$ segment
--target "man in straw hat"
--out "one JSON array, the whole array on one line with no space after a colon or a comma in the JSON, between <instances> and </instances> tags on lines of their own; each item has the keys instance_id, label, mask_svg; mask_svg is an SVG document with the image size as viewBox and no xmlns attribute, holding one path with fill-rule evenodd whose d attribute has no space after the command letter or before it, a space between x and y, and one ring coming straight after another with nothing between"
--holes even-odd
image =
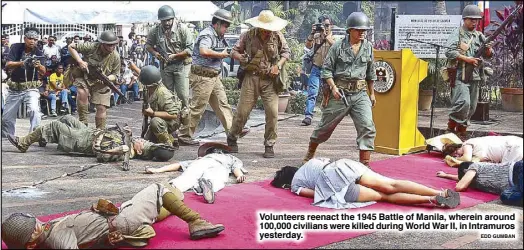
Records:
<instances>
[{"instance_id":1,"label":"man in straw hat","mask_svg":"<svg viewBox=\"0 0 524 250\"><path fill-rule=\"evenodd\" d=\"M119 38L111 31L105 31L100 34L97 42L71 43L69 46L69 52L77 64L69 68L64 77L64 82L67 86L72 82L77 88L77 109L80 122L88 124L87 116L89 113L89 104L88 95L91 99L90 102L96 105L95 125L99 129L105 129L107 116L106 110L110 105L110 101L112 94L110 88L88 74L88 65L98 66L110 81L116 82L120 73L121 62L120 61L120 56L116 50L116 47L119 42ZM78 53L83 55L82 59Z\"/></svg>"},{"instance_id":2,"label":"man in straw hat","mask_svg":"<svg viewBox=\"0 0 524 250\"><path fill-rule=\"evenodd\" d=\"M141 247L148 245L148 241L156 235L152 224L163 219L172 214L188 223L191 240L215 237L226 228L220 224L214 225L201 218L199 214L184 204L182 193L167 184L156 183L149 186L139 192L130 200L121 204L119 210L109 200L101 199L91 207L91 211L85 211L58 218L45 223L29 214L17 213L12 214L2 223L1 232L2 239L10 249L28 249L41 248L54 249L113 248L134 246Z\"/></svg>"},{"instance_id":3,"label":"man in straw hat","mask_svg":"<svg viewBox=\"0 0 524 250\"><path fill-rule=\"evenodd\" d=\"M372 115L372 108L376 102L374 94L373 83L377 78L374 65L373 45L365 39L367 30L371 29L368 17L363 12L354 12L347 17L347 36L342 40L337 41L330 49L323 65L321 76L329 86L329 90L324 89L324 99L322 103L323 108L321 120L311 135L308 151L304 159L304 163L313 158L318 145L328 140L339 123L349 114L353 120L357 133L357 144L360 151L360 162L369 167L370 155L373 150L376 131Z\"/></svg>"},{"instance_id":4,"label":"man in straw hat","mask_svg":"<svg viewBox=\"0 0 524 250\"><path fill-rule=\"evenodd\" d=\"M209 203L214 203L215 197L215 193L225 187L231 173L236 177L237 184L245 181L245 175L248 171L243 168L243 162L236 157L230 154L231 150L229 146L220 143L212 142L208 142L199 147L198 154L198 159L194 161L188 161L178 162L159 168L146 168L146 173L159 173L173 171L177 171L182 168L183 174L168 182L182 192L192 189L198 194L202 194L205 201Z\"/></svg>"},{"instance_id":5,"label":"man in straw hat","mask_svg":"<svg viewBox=\"0 0 524 250\"><path fill-rule=\"evenodd\" d=\"M277 137L278 105L278 93L284 89L286 84L284 65L290 56L290 50L284 37L280 31L287 25L287 21L275 16L270 10L264 10L260 12L259 16L246 20L245 23L251 24L253 27L241 35L239 41L233 49L232 56L235 60L239 60L241 68L244 72L244 77L239 77L241 86L240 98L238 108L233 120L233 124L227 138L228 145L232 148L232 152L238 152L237 140L259 96L261 96L265 112L266 119L264 139L265 151L263 155L266 158L273 158L274 154L273 147Z\"/></svg>"}]
</instances>

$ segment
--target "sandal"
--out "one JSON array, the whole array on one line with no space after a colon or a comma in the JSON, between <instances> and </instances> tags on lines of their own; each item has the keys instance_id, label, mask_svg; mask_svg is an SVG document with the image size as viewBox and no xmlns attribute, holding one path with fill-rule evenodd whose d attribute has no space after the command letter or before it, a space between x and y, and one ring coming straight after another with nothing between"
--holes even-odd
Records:
<instances>
[{"instance_id":1,"label":"sandal","mask_svg":"<svg viewBox=\"0 0 524 250\"><path fill-rule=\"evenodd\" d=\"M453 198L458 200L458 205L460 205L460 197L459 193L451 189L442 189L440 196L442 196L446 198L453 197Z\"/></svg>"}]
</instances>

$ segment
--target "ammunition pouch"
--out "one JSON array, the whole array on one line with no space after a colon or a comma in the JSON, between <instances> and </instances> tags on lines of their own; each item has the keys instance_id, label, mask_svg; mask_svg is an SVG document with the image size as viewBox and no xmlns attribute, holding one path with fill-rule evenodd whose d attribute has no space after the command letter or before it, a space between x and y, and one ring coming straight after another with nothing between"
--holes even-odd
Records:
<instances>
[{"instance_id":1,"label":"ammunition pouch","mask_svg":"<svg viewBox=\"0 0 524 250\"><path fill-rule=\"evenodd\" d=\"M8 85L10 90L17 91L24 91L30 89L35 89L39 88L40 85L41 87L41 82L39 81L35 81L19 82L7 81L7 85Z\"/></svg>"},{"instance_id":2,"label":"ammunition pouch","mask_svg":"<svg viewBox=\"0 0 524 250\"><path fill-rule=\"evenodd\" d=\"M449 82L451 88L453 88L455 85L457 74L457 67L443 67L442 69L441 67L441 72L443 79L447 82Z\"/></svg>"},{"instance_id":3,"label":"ammunition pouch","mask_svg":"<svg viewBox=\"0 0 524 250\"><path fill-rule=\"evenodd\" d=\"M339 79L335 79L335 85L340 89L346 92L346 93L357 92L361 91L366 89L367 84L365 80L351 80Z\"/></svg>"},{"instance_id":4,"label":"ammunition pouch","mask_svg":"<svg viewBox=\"0 0 524 250\"><path fill-rule=\"evenodd\" d=\"M218 76L220 72L218 71L220 70L213 69L208 67L204 67L199 65L191 65L191 73L199 76L213 78Z\"/></svg>"}]
</instances>

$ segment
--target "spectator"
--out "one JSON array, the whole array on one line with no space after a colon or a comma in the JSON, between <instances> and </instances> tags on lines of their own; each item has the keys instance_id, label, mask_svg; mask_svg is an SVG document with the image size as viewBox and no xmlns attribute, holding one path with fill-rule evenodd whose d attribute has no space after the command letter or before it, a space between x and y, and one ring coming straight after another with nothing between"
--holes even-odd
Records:
<instances>
[{"instance_id":1,"label":"spectator","mask_svg":"<svg viewBox=\"0 0 524 250\"><path fill-rule=\"evenodd\" d=\"M54 36L50 36L47 41L48 41L46 46L43 47L43 52L46 57L47 61L46 62L46 66L52 65L51 64L51 58L52 56L56 56L56 60L59 62L61 58L61 48L57 45L55 44L56 40L56 37Z\"/></svg>"},{"instance_id":2,"label":"spectator","mask_svg":"<svg viewBox=\"0 0 524 250\"><path fill-rule=\"evenodd\" d=\"M80 38L80 36L76 35L75 35L73 39L74 43L76 43L77 44L82 42Z\"/></svg>"},{"instance_id":3,"label":"spectator","mask_svg":"<svg viewBox=\"0 0 524 250\"><path fill-rule=\"evenodd\" d=\"M120 90L125 96L128 90L128 89L132 88L133 92L133 100L137 101L140 100L139 95L139 87L138 83L137 78L132 72L128 65L127 67L126 65L122 78L123 78L123 82L120 86ZM140 68L142 68L136 64L138 63L132 62L136 65Z\"/></svg>"},{"instance_id":4,"label":"spectator","mask_svg":"<svg viewBox=\"0 0 524 250\"><path fill-rule=\"evenodd\" d=\"M68 46L72 43L73 39L69 37L67 38L66 39L66 46L65 46L60 50L61 58L61 64L65 67L63 68L67 68L68 63L68 59L71 58L71 55L68 49Z\"/></svg>"},{"instance_id":5,"label":"spectator","mask_svg":"<svg viewBox=\"0 0 524 250\"><path fill-rule=\"evenodd\" d=\"M48 93L48 98L51 102L51 112L50 116L55 117L57 116L56 111L56 105L57 95L59 96L62 104L62 108L61 113L66 113L68 107L69 101L68 94L69 90L62 84L64 77L63 72L64 70L62 65L58 65L56 72L50 75L47 87Z\"/></svg>"},{"instance_id":6,"label":"spectator","mask_svg":"<svg viewBox=\"0 0 524 250\"><path fill-rule=\"evenodd\" d=\"M86 42L91 42L91 38L87 33L83 38L83 42L85 43Z\"/></svg>"},{"instance_id":7,"label":"spectator","mask_svg":"<svg viewBox=\"0 0 524 250\"><path fill-rule=\"evenodd\" d=\"M2 49L2 53L1 66L3 70L7 61L8 60L6 60L10 50L9 45L9 36L4 34L1 38Z\"/></svg>"},{"instance_id":8,"label":"spectator","mask_svg":"<svg viewBox=\"0 0 524 250\"><path fill-rule=\"evenodd\" d=\"M129 56L129 50L127 44L127 40L126 42L123 38L123 36L119 36L119 43L117 47L117 50L120 56L127 59Z\"/></svg>"},{"instance_id":9,"label":"spectator","mask_svg":"<svg viewBox=\"0 0 524 250\"><path fill-rule=\"evenodd\" d=\"M55 73L58 66L59 64L60 66L60 62L56 55L52 55L48 62L46 64L47 72L46 76L52 75L50 74Z\"/></svg>"}]
</instances>

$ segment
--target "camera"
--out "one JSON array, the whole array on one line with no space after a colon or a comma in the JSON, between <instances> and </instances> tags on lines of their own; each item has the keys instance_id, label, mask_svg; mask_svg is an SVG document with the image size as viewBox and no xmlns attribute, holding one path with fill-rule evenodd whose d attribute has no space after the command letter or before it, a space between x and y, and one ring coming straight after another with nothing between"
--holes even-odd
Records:
<instances>
[{"instance_id":1,"label":"camera","mask_svg":"<svg viewBox=\"0 0 524 250\"><path fill-rule=\"evenodd\" d=\"M316 23L315 26L315 31L318 32L322 32L324 29L324 25L321 23Z\"/></svg>"}]
</instances>

